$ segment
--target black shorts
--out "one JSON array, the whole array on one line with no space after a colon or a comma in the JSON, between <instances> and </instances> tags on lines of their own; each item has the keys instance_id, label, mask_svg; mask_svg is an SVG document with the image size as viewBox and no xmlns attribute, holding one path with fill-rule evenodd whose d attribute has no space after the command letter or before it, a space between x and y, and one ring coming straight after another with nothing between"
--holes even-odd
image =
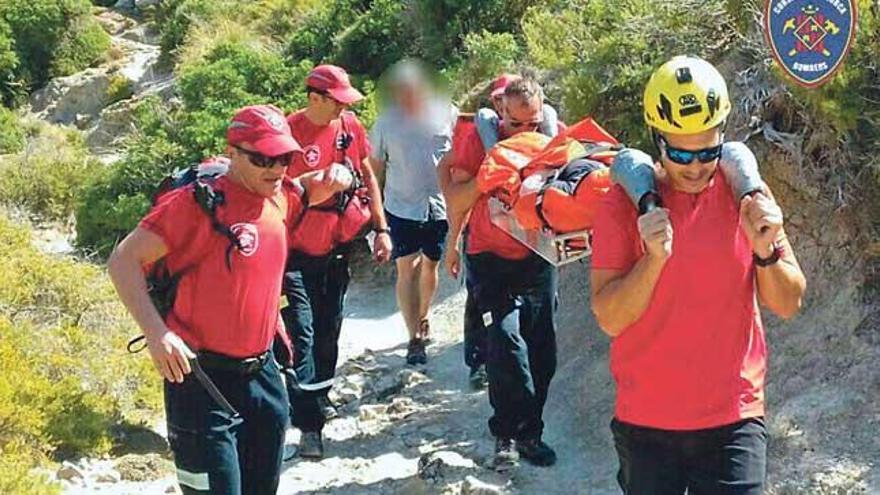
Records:
<instances>
[{"instance_id":1,"label":"black shorts","mask_svg":"<svg viewBox=\"0 0 880 495\"><path fill-rule=\"evenodd\" d=\"M386 217L390 228L393 247L392 259L396 259L416 253L421 252L429 259L433 261L439 261L442 256L449 225L445 219L439 220L416 221L397 217L386 211Z\"/></svg>"}]
</instances>

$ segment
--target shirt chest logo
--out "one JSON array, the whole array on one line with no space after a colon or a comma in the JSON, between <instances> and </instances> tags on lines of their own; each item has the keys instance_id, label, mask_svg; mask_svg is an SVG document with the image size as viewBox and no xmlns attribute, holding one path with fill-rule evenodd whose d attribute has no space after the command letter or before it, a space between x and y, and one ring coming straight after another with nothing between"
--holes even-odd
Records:
<instances>
[{"instance_id":1,"label":"shirt chest logo","mask_svg":"<svg viewBox=\"0 0 880 495\"><path fill-rule=\"evenodd\" d=\"M238 239L240 246L239 252L242 256L249 257L253 255L257 250L259 246L259 238L257 229L255 225L250 223L236 223L229 228Z\"/></svg>"},{"instance_id":2,"label":"shirt chest logo","mask_svg":"<svg viewBox=\"0 0 880 495\"><path fill-rule=\"evenodd\" d=\"M303 152L303 158L306 165L310 168L315 168L319 163L321 159L321 152L319 147L313 144L306 147Z\"/></svg>"}]
</instances>

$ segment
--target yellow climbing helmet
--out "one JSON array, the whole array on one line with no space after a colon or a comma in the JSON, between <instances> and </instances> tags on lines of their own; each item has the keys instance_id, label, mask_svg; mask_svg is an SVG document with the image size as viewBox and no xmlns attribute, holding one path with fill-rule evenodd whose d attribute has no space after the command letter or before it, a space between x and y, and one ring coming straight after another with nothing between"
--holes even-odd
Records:
<instances>
[{"instance_id":1,"label":"yellow climbing helmet","mask_svg":"<svg viewBox=\"0 0 880 495\"><path fill-rule=\"evenodd\" d=\"M694 134L716 127L724 122L732 109L726 84L718 70L708 62L700 58L692 56L676 56L664 64L653 73L646 86L643 97L644 119L649 126L663 133L678 134Z\"/></svg>"}]
</instances>

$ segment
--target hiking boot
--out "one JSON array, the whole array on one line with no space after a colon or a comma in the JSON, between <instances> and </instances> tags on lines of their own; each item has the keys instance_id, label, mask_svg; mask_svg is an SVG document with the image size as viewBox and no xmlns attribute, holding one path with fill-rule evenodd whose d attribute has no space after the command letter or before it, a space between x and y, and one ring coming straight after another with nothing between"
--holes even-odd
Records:
<instances>
[{"instance_id":1,"label":"hiking boot","mask_svg":"<svg viewBox=\"0 0 880 495\"><path fill-rule=\"evenodd\" d=\"M419 327L418 336L426 345L431 342L430 331L430 327L429 322L427 318L420 320Z\"/></svg>"},{"instance_id":2,"label":"hiking boot","mask_svg":"<svg viewBox=\"0 0 880 495\"><path fill-rule=\"evenodd\" d=\"M521 457L530 463L536 466L550 466L556 463L557 457L555 451L539 438L537 439L524 440L516 442L516 449L519 453Z\"/></svg>"},{"instance_id":3,"label":"hiking boot","mask_svg":"<svg viewBox=\"0 0 880 495\"><path fill-rule=\"evenodd\" d=\"M469 376L469 382L472 389L477 390L481 390L485 389L488 385L488 377L487 370L485 365L479 365L471 369Z\"/></svg>"},{"instance_id":4,"label":"hiking boot","mask_svg":"<svg viewBox=\"0 0 880 495\"><path fill-rule=\"evenodd\" d=\"M315 431L313 432L302 432L302 434L298 451L299 457L309 459L319 459L323 458L323 448L322 435L320 431Z\"/></svg>"},{"instance_id":5,"label":"hiking boot","mask_svg":"<svg viewBox=\"0 0 880 495\"><path fill-rule=\"evenodd\" d=\"M318 404L325 421L333 419L338 417L338 412L335 405L334 406L327 396L322 396L318 398Z\"/></svg>"},{"instance_id":6,"label":"hiking boot","mask_svg":"<svg viewBox=\"0 0 880 495\"><path fill-rule=\"evenodd\" d=\"M427 358L425 346L425 342L421 339L415 338L410 340L407 351L406 362L410 365L417 365L421 364L423 365L427 363Z\"/></svg>"},{"instance_id":7,"label":"hiking boot","mask_svg":"<svg viewBox=\"0 0 880 495\"><path fill-rule=\"evenodd\" d=\"M513 468L518 465L519 456L513 440L509 438L500 438L496 438L495 450L495 454L491 464L491 468L497 471L503 472Z\"/></svg>"}]
</instances>

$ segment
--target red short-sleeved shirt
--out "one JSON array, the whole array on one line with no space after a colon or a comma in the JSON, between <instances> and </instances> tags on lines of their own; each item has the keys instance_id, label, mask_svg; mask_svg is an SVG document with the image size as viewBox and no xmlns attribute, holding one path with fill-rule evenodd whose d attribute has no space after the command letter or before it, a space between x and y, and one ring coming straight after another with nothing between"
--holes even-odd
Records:
<instances>
[{"instance_id":1,"label":"red short-sleeved shirt","mask_svg":"<svg viewBox=\"0 0 880 495\"><path fill-rule=\"evenodd\" d=\"M174 306L166 318L166 324L194 349L203 349L234 357L249 357L265 352L271 345L276 328L279 312L279 297L284 266L287 255L286 221L299 215L302 209L300 189L287 181L279 194L269 200L254 194L222 176L213 183L215 190L224 192L225 202L216 210L219 221L232 229L243 245L243 250L232 249L230 270L225 262L229 239L212 229L208 214L195 202L192 185L166 194L140 223L140 227L161 236L168 250L165 261L172 274L185 270L178 287Z\"/></svg>"},{"instance_id":2,"label":"red short-sleeved shirt","mask_svg":"<svg viewBox=\"0 0 880 495\"><path fill-rule=\"evenodd\" d=\"M297 153L288 171L289 176L296 177L304 173L324 169L343 158L340 153L337 157L336 142L337 136L342 133L342 121L345 120L345 131L354 137L346 156L353 162L354 166L359 167L364 159L369 156L372 150L365 129L354 114L346 111L342 117L333 121L328 125L322 126L316 125L307 118L304 109L290 114L287 118L293 137L299 142L303 149L303 153Z\"/></svg>"},{"instance_id":3,"label":"red short-sleeved shirt","mask_svg":"<svg viewBox=\"0 0 880 495\"><path fill-rule=\"evenodd\" d=\"M302 147L304 152L295 154L293 161L287 172L289 177L297 177L305 173L328 168L331 164L343 162L343 153L336 149L336 140L344 131L353 137L345 156L357 170L362 170L363 160L369 156L372 151L365 129L353 113L347 111L328 125L320 126L315 124L307 118L303 109L289 115L287 119L293 136ZM333 249L332 235L322 235L314 238L315 233L307 230L315 226L307 221L289 231L289 245L290 249L311 253L318 249L318 251L328 252ZM327 224L324 228L332 231L336 227ZM314 244L325 244L322 251Z\"/></svg>"},{"instance_id":4,"label":"red short-sleeved shirt","mask_svg":"<svg viewBox=\"0 0 880 495\"><path fill-rule=\"evenodd\" d=\"M764 414L764 386L767 356L764 330L756 298L755 276L750 245L739 223L739 208L722 174L717 173L706 190L696 195L675 191L664 184L660 184L660 194L670 213L674 232L672 254L663 270L644 315L611 341L611 370L617 385L616 416L621 421L643 426L675 430L692 430L719 426ZM629 270L644 253L637 229L637 211L621 188L616 185L604 200L594 225L592 269Z\"/></svg>"},{"instance_id":5,"label":"red short-sleeved shirt","mask_svg":"<svg viewBox=\"0 0 880 495\"><path fill-rule=\"evenodd\" d=\"M529 254L530 250L491 222L488 205L489 195L481 195L471 212L468 225L467 254L475 254L486 252L490 252L506 259L517 260L526 258ZM476 127L467 128L452 150L454 157L452 168L459 169L475 177L486 155Z\"/></svg>"}]
</instances>

